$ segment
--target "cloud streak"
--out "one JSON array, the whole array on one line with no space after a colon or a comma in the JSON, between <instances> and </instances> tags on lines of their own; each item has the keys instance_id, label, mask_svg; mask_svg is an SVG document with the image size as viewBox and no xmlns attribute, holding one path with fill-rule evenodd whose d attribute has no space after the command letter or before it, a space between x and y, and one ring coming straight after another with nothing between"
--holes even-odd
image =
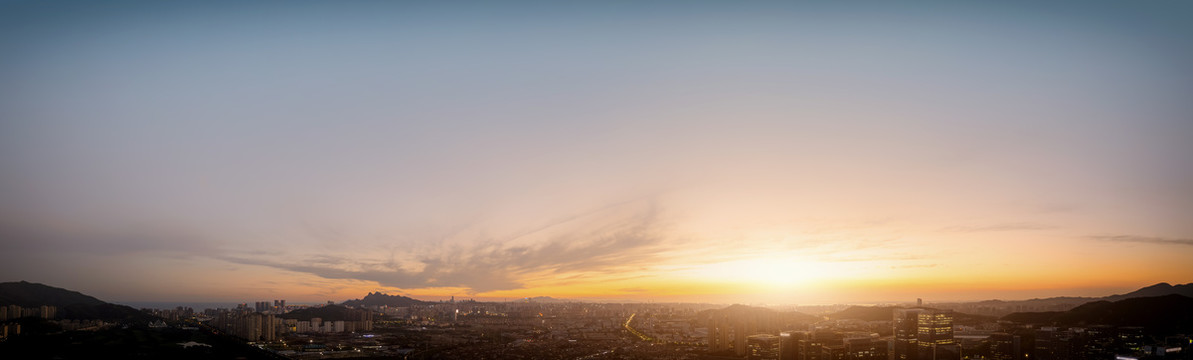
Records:
<instances>
[{"instance_id":1,"label":"cloud streak","mask_svg":"<svg viewBox=\"0 0 1193 360\"><path fill-rule=\"evenodd\" d=\"M523 288L528 276L565 281L568 275L595 272L614 272L618 269L639 267L658 258L663 250L659 245L663 239L656 230L657 210L652 206L642 212L615 224L606 224L595 230L582 227L539 243L527 245L507 245L503 243L482 241L468 246L446 246L415 256L423 269L416 271L402 269L390 260L371 262L326 255L307 256L298 262L265 260L258 256L220 255L217 259L240 264L264 266L295 272L305 273L329 279L347 279L373 281L385 286L403 288L463 287L478 293Z\"/></svg>"},{"instance_id":2,"label":"cloud streak","mask_svg":"<svg viewBox=\"0 0 1193 360\"><path fill-rule=\"evenodd\" d=\"M944 228L943 231L952 232L993 232L1016 231L1033 231L1057 229L1057 226L1046 224L1027 222L1015 222L1013 223L1001 223L989 225L973 226L953 226Z\"/></svg>"},{"instance_id":3,"label":"cloud streak","mask_svg":"<svg viewBox=\"0 0 1193 360\"><path fill-rule=\"evenodd\" d=\"M1111 236L1089 236L1088 238L1101 241L1135 243L1144 243L1166 245L1189 246L1193 246L1193 239L1177 238L1148 237L1144 236L1123 235L1115 235Z\"/></svg>"}]
</instances>

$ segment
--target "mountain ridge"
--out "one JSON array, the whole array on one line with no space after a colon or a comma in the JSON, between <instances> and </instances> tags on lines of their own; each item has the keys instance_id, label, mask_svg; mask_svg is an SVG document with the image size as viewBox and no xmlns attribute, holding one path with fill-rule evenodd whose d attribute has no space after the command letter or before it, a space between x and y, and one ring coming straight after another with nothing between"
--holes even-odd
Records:
<instances>
[{"instance_id":1,"label":"mountain ridge","mask_svg":"<svg viewBox=\"0 0 1193 360\"><path fill-rule=\"evenodd\" d=\"M154 318L129 306L109 303L79 292L37 283L31 283L26 281L12 282L0 283L0 305L15 305L23 307L52 306L57 308L54 318L65 319L107 320L145 322Z\"/></svg>"},{"instance_id":2,"label":"mountain ridge","mask_svg":"<svg viewBox=\"0 0 1193 360\"><path fill-rule=\"evenodd\" d=\"M50 286L44 284L21 281L0 283L0 305L16 305L24 307L31 307L45 305L60 307L79 304L86 305L97 305L106 304L106 302L79 292Z\"/></svg>"},{"instance_id":3,"label":"mountain ridge","mask_svg":"<svg viewBox=\"0 0 1193 360\"><path fill-rule=\"evenodd\" d=\"M1154 333L1193 332L1193 297L1177 294L1168 294L1160 296L1128 298L1116 301L1101 300L1087 303L1066 311L1032 312L1017 312L1003 316L1001 320L1024 323L1047 325L1094 325L1141 326Z\"/></svg>"},{"instance_id":4,"label":"mountain ridge","mask_svg":"<svg viewBox=\"0 0 1193 360\"><path fill-rule=\"evenodd\" d=\"M399 295L390 295L379 292L370 292L364 298L345 301L340 305L352 307L378 306L399 307L408 307L414 305L425 305L434 303Z\"/></svg>"}]
</instances>

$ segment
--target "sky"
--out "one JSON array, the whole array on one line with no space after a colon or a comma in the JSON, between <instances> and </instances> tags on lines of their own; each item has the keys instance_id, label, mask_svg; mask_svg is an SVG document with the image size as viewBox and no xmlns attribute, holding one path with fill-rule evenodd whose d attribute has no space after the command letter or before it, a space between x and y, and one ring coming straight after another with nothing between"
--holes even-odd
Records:
<instances>
[{"instance_id":1,"label":"sky","mask_svg":"<svg viewBox=\"0 0 1193 360\"><path fill-rule=\"evenodd\" d=\"M852 302L981 300L1122 293L1159 282L1193 283L1193 21L1189 2L723 2L719 1L469 2L0 1L0 281L36 281L114 301L344 301L377 291L429 299L453 297L498 300L534 296L611 301L807 304Z\"/></svg>"}]
</instances>

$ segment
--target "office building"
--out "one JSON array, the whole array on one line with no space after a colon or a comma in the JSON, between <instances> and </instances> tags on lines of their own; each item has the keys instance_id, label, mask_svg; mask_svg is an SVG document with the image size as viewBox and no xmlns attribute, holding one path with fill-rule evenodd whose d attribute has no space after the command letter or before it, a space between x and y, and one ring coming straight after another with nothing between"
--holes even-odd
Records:
<instances>
[{"instance_id":1,"label":"office building","mask_svg":"<svg viewBox=\"0 0 1193 360\"><path fill-rule=\"evenodd\" d=\"M748 360L779 360L781 341L781 337L768 334L755 334L747 337L746 341L748 352Z\"/></svg>"}]
</instances>

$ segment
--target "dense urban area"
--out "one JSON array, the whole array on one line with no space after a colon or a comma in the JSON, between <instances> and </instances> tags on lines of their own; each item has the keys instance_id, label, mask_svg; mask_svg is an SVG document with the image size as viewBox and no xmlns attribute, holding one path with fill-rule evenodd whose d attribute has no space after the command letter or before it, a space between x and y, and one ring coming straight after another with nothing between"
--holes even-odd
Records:
<instances>
[{"instance_id":1,"label":"dense urban area","mask_svg":"<svg viewBox=\"0 0 1193 360\"><path fill-rule=\"evenodd\" d=\"M369 358L422 359L766 359L803 360L1097 360L1192 359L1190 323L1193 298L1178 293L1193 286L1160 284L1129 294L1098 298L1067 298L961 303L922 303L866 305L762 306L667 303L594 303L535 298L504 302L446 301L430 302L372 292L362 299L316 305L287 304L285 300L260 301L221 309L139 309L105 303L78 293L49 297L55 305L29 306L29 302L0 306L3 339L0 354L20 354L30 358L72 358L105 352L134 358L167 355L178 358L236 357L290 359ZM6 289L29 288L45 293L64 290L22 282L4 284ZM7 296L18 300L29 301L31 296Z\"/></svg>"}]
</instances>

